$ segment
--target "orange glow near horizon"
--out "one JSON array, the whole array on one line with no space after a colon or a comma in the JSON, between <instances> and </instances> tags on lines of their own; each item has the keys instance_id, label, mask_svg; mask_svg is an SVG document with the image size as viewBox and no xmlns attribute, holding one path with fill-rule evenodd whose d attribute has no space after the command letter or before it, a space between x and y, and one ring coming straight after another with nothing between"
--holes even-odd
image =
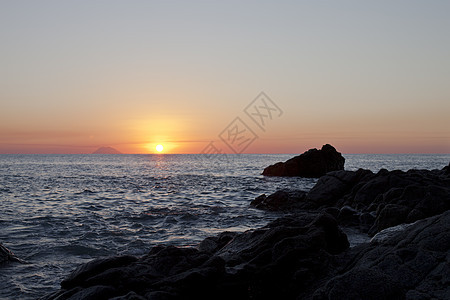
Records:
<instances>
[{"instance_id":1,"label":"orange glow near horizon","mask_svg":"<svg viewBox=\"0 0 450 300\"><path fill-rule=\"evenodd\" d=\"M449 146L445 144L437 145L429 145L423 144L420 148L413 144L409 147L408 145L393 145L382 143L371 142L361 143L326 142L294 144L286 143L280 143L274 144L268 141L259 140L243 153L292 154L299 154L311 148L320 148L323 144L328 143L334 146L340 153L355 154L359 153L370 154L377 154L426 153L449 154ZM63 145L9 144L11 145L1 145L0 154L89 154L100 147L95 146L82 146L74 147L72 144L67 146ZM160 153L156 151L156 144L154 143L149 146L149 144L131 145L119 145L107 144L125 154L143 154ZM203 149L209 142L205 141L206 142L189 145L170 150L166 145L162 153L169 154L196 154L201 153ZM233 154L233 152L225 147L222 147L223 153Z\"/></svg>"},{"instance_id":2,"label":"orange glow near horizon","mask_svg":"<svg viewBox=\"0 0 450 300\"><path fill-rule=\"evenodd\" d=\"M0 58L0 153L91 153L103 145L131 154L157 154L155 146L164 145L163 154L201 153L212 140L222 153L233 153L220 134L238 118L258 137L243 148L243 153L298 153L330 143L343 153L450 153L450 91L448 83L450 64L450 39L446 38L450 20L446 13L450 8L450 2L416 2L406 11L401 3L388 3L394 14L386 14L386 3L377 1L360 5L295 1L282 6L273 1L259 6L257 14L250 2L238 6L224 0L208 6L198 2L179 1L176 11L171 4L149 4L143 0L130 6L124 1L102 1L88 7L63 1L53 2L30 1L26 7L19 1L4 1L1 20L2 54ZM283 111L281 116L268 119L263 129L247 110L262 91ZM279 111L266 111L261 103L256 108L267 116ZM65 30L56 30L52 24L57 24ZM234 22L226 22L232 16Z\"/></svg>"}]
</instances>

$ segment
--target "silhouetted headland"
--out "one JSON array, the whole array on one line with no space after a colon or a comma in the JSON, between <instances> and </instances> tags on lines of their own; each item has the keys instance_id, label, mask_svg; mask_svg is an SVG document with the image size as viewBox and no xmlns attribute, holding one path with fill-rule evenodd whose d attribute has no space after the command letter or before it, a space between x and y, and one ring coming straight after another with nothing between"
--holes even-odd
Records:
<instances>
[{"instance_id":1,"label":"silhouetted headland","mask_svg":"<svg viewBox=\"0 0 450 300\"><path fill-rule=\"evenodd\" d=\"M121 152L116 149L112 147L100 147L95 151L91 154L122 154Z\"/></svg>"}]
</instances>

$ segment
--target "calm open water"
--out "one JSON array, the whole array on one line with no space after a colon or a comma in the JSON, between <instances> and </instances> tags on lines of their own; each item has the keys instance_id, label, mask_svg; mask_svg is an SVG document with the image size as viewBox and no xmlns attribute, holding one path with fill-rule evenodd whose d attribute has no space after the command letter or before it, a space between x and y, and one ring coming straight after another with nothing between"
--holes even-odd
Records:
<instances>
[{"instance_id":1,"label":"calm open water","mask_svg":"<svg viewBox=\"0 0 450 300\"><path fill-rule=\"evenodd\" d=\"M161 243L180 245L194 245L206 237L222 231L241 231L265 225L279 215L249 208L249 202L262 193L268 194L282 188L296 188L308 190L316 183L315 179L264 177L260 175L264 167L279 161L285 161L294 155L275 155L249 154L245 155L232 155L227 159L202 155L0 155L0 242L28 263L8 263L0 266L0 298L21 299L34 299L58 289L60 281L78 265L95 258L120 254L144 255L152 246ZM413 168L429 169L442 168L450 162L450 154L436 155L352 155L346 154L346 170L365 168L377 171L382 168L407 170Z\"/></svg>"}]
</instances>

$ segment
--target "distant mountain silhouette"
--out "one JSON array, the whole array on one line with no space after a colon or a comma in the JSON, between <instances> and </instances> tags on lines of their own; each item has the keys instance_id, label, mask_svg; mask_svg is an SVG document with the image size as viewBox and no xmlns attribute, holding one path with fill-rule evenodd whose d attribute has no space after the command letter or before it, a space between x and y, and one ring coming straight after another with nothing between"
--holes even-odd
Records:
<instances>
[{"instance_id":1,"label":"distant mountain silhouette","mask_svg":"<svg viewBox=\"0 0 450 300\"><path fill-rule=\"evenodd\" d=\"M122 153L114 148L110 147L100 147L95 151L91 154L122 154Z\"/></svg>"}]
</instances>

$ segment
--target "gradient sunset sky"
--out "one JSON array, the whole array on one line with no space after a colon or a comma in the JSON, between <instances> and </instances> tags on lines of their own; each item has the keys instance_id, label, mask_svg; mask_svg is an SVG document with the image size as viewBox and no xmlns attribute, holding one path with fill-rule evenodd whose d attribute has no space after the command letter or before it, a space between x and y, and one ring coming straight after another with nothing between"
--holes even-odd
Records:
<instances>
[{"instance_id":1,"label":"gradient sunset sky","mask_svg":"<svg viewBox=\"0 0 450 300\"><path fill-rule=\"evenodd\" d=\"M450 153L450 1L113 1L0 1L0 153L89 153L101 146L111 146L125 153L154 153L156 144L164 144L164 153L200 153L211 140L225 152L231 152L218 136L238 116L259 137L245 149L245 153L301 153L308 149L330 143L343 153ZM260 129L243 111L263 90L283 112Z\"/></svg>"}]
</instances>

